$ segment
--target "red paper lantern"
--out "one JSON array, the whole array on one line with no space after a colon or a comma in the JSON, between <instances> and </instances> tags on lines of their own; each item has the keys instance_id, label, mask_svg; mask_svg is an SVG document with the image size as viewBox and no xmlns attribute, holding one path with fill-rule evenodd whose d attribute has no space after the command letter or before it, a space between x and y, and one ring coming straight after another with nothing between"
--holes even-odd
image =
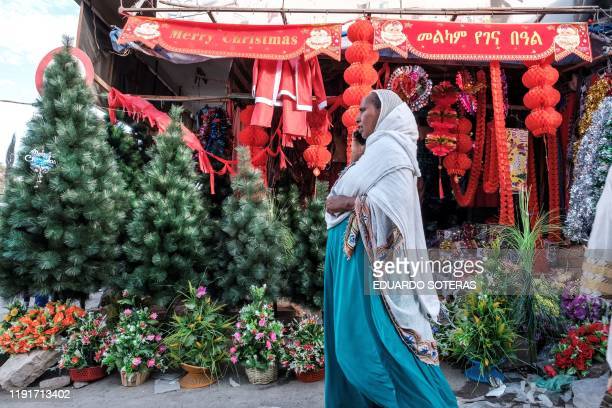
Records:
<instances>
[{"instance_id":1,"label":"red paper lantern","mask_svg":"<svg viewBox=\"0 0 612 408\"><path fill-rule=\"evenodd\" d=\"M240 115L240 122L245 126L251 125L250 124L254 108L254 105L249 105L245 107L245 108L241 110Z\"/></svg>"},{"instance_id":2,"label":"red paper lantern","mask_svg":"<svg viewBox=\"0 0 612 408\"><path fill-rule=\"evenodd\" d=\"M472 162L468 156L464 153L455 152L451 152L443 159L443 164L449 175L454 176L456 181L458 181L457 178L465 175L466 171L471 168Z\"/></svg>"},{"instance_id":3,"label":"red paper lantern","mask_svg":"<svg viewBox=\"0 0 612 408\"><path fill-rule=\"evenodd\" d=\"M349 27L347 33L348 38L351 42L362 41L373 42L374 30L370 21L366 19L361 19L352 23Z\"/></svg>"},{"instance_id":4,"label":"red paper lantern","mask_svg":"<svg viewBox=\"0 0 612 408\"><path fill-rule=\"evenodd\" d=\"M358 116L359 112L359 106L351 106L343 113L342 118L342 122L344 126L348 128L352 127L356 127L356 117ZM350 136L353 133L349 133Z\"/></svg>"},{"instance_id":5,"label":"red paper lantern","mask_svg":"<svg viewBox=\"0 0 612 408\"><path fill-rule=\"evenodd\" d=\"M351 64L354 63L361 63L369 65L373 65L379 60L379 55L377 51L373 50L372 43L364 41L356 41L351 44L346 50L345 55L346 60Z\"/></svg>"},{"instance_id":6,"label":"red paper lantern","mask_svg":"<svg viewBox=\"0 0 612 408\"><path fill-rule=\"evenodd\" d=\"M437 85L432 88L431 100L438 106L443 107L448 107L457 101L458 97L458 90L453 84L448 81L444 81Z\"/></svg>"},{"instance_id":7,"label":"red paper lantern","mask_svg":"<svg viewBox=\"0 0 612 408\"><path fill-rule=\"evenodd\" d=\"M468 153L472 150L473 146L473 142L471 138L468 134L457 134L456 137L456 148L455 150L460 153Z\"/></svg>"},{"instance_id":8,"label":"red paper lantern","mask_svg":"<svg viewBox=\"0 0 612 408\"><path fill-rule=\"evenodd\" d=\"M540 136L548 134L552 135L556 133L557 128L561 126L562 120L562 115L550 106L545 108L538 108L533 110L525 119L525 125L534 136Z\"/></svg>"},{"instance_id":9,"label":"red paper lantern","mask_svg":"<svg viewBox=\"0 0 612 408\"><path fill-rule=\"evenodd\" d=\"M456 129L457 133L462 134L469 134L472 129L472 122L468 119L464 117L460 118L459 118Z\"/></svg>"},{"instance_id":10,"label":"red paper lantern","mask_svg":"<svg viewBox=\"0 0 612 408\"><path fill-rule=\"evenodd\" d=\"M372 85L377 82L378 77L378 73L371 65L358 62L354 62L344 72L343 76L346 83L351 84L357 84Z\"/></svg>"},{"instance_id":11,"label":"red paper lantern","mask_svg":"<svg viewBox=\"0 0 612 408\"><path fill-rule=\"evenodd\" d=\"M306 142L310 145L317 145L326 146L330 144L332 140L332 135L327 129L323 128L312 128L309 136L305 137Z\"/></svg>"},{"instance_id":12,"label":"red paper lantern","mask_svg":"<svg viewBox=\"0 0 612 408\"><path fill-rule=\"evenodd\" d=\"M560 92L550 85L545 85L541 86L537 86L530 89L524 96L523 101L525 106L530 109L534 109L542 107L554 107L559 103L560 99Z\"/></svg>"},{"instance_id":13,"label":"red paper lantern","mask_svg":"<svg viewBox=\"0 0 612 408\"><path fill-rule=\"evenodd\" d=\"M238 136L239 141L242 145L251 146L261 147L265 146L268 142L268 135L266 131L261 127L257 126L248 126L241 130Z\"/></svg>"},{"instance_id":14,"label":"red paper lantern","mask_svg":"<svg viewBox=\"0 0 612 408\"><path fill-rule=\"evenodd\" d=\"M344 91L343 96L343 101L346 105L350 106L355 105L360 105L362 100L368 95L369 95L372 90L371 86L367 85L352 85Z\"/></svg>"},{"instance_id":15,"label":"red paper lantern","mask_svg":"<svg viewBox=\"0 0 612 408\"><path fill-rule=\"evenodd\" d=\"M327 111L325 110L314 110L307 113L307 121L310 128L313 129L325 128L325 129L329 128L330 124Z\"/></svg>"},{"instance_id":16,"label":"red paper lantern","mask_svg":"<svg viewBox=\"0 0 612 408\"><path fill-rule=\"evenodd\" d=\"M529 67L527 71L523 74L522 81L525 87L532 88L537 86L548 85L554 85L558 81L559 75L558 71L553 67L549 64L543 65L536 64Z\"/></svg>"},{"instance_id":17,"label":"red paper lantern","mask_svg":"<svg viewBox=\"0 0 612 408\"><path fill-rule=\"evenodd\" d=\"M316 177L320 174L320 170L324 169L326 165L330 162L331 158L331 154L324 146L316 145L311 145L304 151L303 156L309 168L314 169L313 172Z\"/></svg>"},{"instance_id":18,"label":"red paper lantern","mask_svg":"<svg viewBox=\"0 0 612 408\"><path fill-rule=\"evenodd\" d=\"M267 162L267 158L268 158L266 149L264 148L251 146L250 148L251 156L251 164L255 167L261 167L266 166Z\"/></svg>"}]
</instances>

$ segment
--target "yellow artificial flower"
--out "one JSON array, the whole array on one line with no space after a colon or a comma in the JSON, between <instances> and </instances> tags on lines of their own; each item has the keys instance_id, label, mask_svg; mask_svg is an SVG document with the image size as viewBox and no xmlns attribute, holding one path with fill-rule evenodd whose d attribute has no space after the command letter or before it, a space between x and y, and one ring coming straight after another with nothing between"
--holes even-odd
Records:
<instances>
[{"instance_id":1,"label":"yellow artificial flower","mask_svg":"<svg viewBox=\"0 0 612 408\"><path fill-rule=\"evenodd\" d=\"M17 316L17 315L19 311L17 308L12 308L10 312L10 316L13 317Z\"/></svg>"}]
</instances>

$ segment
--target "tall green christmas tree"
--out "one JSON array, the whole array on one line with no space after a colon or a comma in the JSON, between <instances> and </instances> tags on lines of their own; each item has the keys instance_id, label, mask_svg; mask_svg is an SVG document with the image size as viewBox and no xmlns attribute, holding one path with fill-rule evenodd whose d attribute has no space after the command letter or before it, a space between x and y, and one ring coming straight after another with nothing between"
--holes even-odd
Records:
<instances>
[{"instance_id":1,"label":"tall green christmas tree","mask_svg":"<svg viewBox=\"0 0 612 408\"><path fill-rule=\"evenodd\" d=\"M133 200L133 216L127 227L129 239L125 247L125 252L130 263L134 268L128 271L120 282L129 290L138 295L150 296L157 305L167 305L177 293L177 289L185 287L188 281L195 283L205 281L207 251L213 245L210 241L214 228L208 218L208 209L197 186L198 182L191 151L183 144L180 124L181 108L173 107L171 111L172 123L165 133L156 137L156 143L149 154L153 158L145 167L137 196L137 200Z\"/></svg>"},{"instance_id":2,"label":"tall green christmas tree","mask_svg":"<svg viewBox=\"0 0 612 408\"><path fill-rule=\"evenodd\" d=\"M295 243L293 264L289 265L285 274L288 280L286 295L294 301L312 308L322 309L323 305L323 275L326 243L327 231L324 217L325 211L325 201L327 194L327 185L317 180L315 197L305 200L301 199L297 188L294 184L287 189L281 190L277 196L278 205L281 211L283 220L293 234Z\"/></svg>"},{"instance_id":3,"label":"tall green christmas tree","mask_svg":"<svg viewBox=\"0 0 612 408\"><path fill-rule=\"evenodd\" d=\"M232 180L233 195L227 198L223 205L223 215L219 222L221 231L217 256L220 261L215 274L215 286L219 287L221 300L228 305L237 306L245 302L249 294L249 286L254 285L259 286L266 284L271 297L276 298L282 294L287 281L283 273L293 261L293 238L291 233L281 220L277 209L263 183L260 172L251 165L249 151L241 146L238 150L238 172Z\"/></svg>"},{"instance_id":4,"label":"tall green christmas tree","mask_svg":"<svg viewBox=\"0 0 612 408\"><path fill-rule=\"evenodd\" d=\"M12 296L21 292L54 294L59 297L81 298L104 285L114 278L117 270L116 260L120 253L117 237L124 224L127 202L124 185L110 147L107 143L104 127L94 111L93 97L80 74L78 62L70 55L70 39L65 39L63 50L57 54L45 73L44 96L34 104L38 111L30 122L14 167L10 171L4 199L5 206L0 207L0 233L2 265L0 269L0 289L3 295Z\"/></svg>"},{"instance_id":5,"label":"tall green christmas tree","mask_svg":"<svg viewBox=\"0 0 612 408\"><path fill-rule=\"evenodd\" d=\"M107 117L107 140L113 149L121 173L130 191L136 191L140 176L146 163L151 159L146 152L153 145L153 138L151 134L151 130L145 124L132 121L125 114L118 112L117 116L120 122L112 125Z\"/></svg>"}]
</instances>

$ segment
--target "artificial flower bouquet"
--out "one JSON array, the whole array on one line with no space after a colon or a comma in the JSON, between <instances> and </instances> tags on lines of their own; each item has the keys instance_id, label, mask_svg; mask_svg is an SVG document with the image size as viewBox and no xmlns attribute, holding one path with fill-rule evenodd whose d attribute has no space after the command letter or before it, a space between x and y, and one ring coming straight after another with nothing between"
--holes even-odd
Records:
<instances>
[{"instance_id":1,"label":"artificial flower bouquet","mask_svg":"<svg viewBox=\"0 0 612 408\"><path fill-rule=\"evenodd\" d=\"M281 363L284 366L294 371L298 376L305 373L313 373L318 372L324 369L324 334L323 327L316 316L308 316L293 323L292 329L284 339L284 351Z\"/></svg>"},{"instance_id":2,"label":"artificial flower bouquet","mask_svg":"<svg viewBox=\"0 0 612 408\"><path fill-rule=\"evenodd\" d=\"M119 321L111 337L108 347L104 350L102 362L110 371L114 366L121 372L123 385L137 385L145 380L151 370L155 368L166 370L165 354L166 347L162 342L162 336L158 327L158 315L154 312L150 312L148 308L136 308L132 299L128 298L124 292L124 299L120 300L120 304L126 306L119 316ZM131 384L132 378L144 378L136 384Z\"/></svg>"},{"instance_id":3,"label":"artificial flower bouquet","mask_svg":"<svg viewBox=\"0 0 612 408\"><path fill-rule=\"evenodd\" d=\"M0 349L4 352L10 354L26 353L34 349L39 348L45 350L51 349L57 347L57 336L76 323L77 319L85 315L85 311L77 306L54 302L50 302L44 307L37 307L32 309L16 320L12 320L10 326L2 331L0 338Z\"/></svg>"},{"instance_id":4,"label":"artificial flower bouquet","mask_svg":"<svg viewBox=\"0 0 612 408\"><path fill-rule=\"evenodd\" d=\"M235 325L236 329L232 336L233 345L230 349L230 360L235 364L242 362L247 369L254 369L260 371L266 371L272 367L276 368L276 363L282 352L281 340L283 335L283 325L275 319L272 305L266 301L265 296L266 286L260 287L251 286L250 291L252 301L240 310L238 321Z\"/></svg>"},{"instance_id":5,"label":"artificial flower bouquet","mask_svg":"<svg viewBox=\"0 0 612 408\"><path fill-rule=\"evenodd\" d=\"M543 368L548 376L553 377L558 374L575 375L582 377L586 376L594 361L605 361L608 340L609 326L601 322L595 322L586 324L569 330L566 336L554 347L552 351L554 355L554 363Z\"/></svg>"},{"instance_id":6,"label":"artificial flower bouquet","mask_svg":"<svg viewBox=\"0 0 612 408\"><path fill-rule=\"evenodd\" d=\"M26 314L27 310L27 306L19 300L15 300L8 304L7 307L8 311L6 315L5 315L0 323L0 332L6 330L10 328L12 323L20 318Z\"/></svg>"}]
</instances>

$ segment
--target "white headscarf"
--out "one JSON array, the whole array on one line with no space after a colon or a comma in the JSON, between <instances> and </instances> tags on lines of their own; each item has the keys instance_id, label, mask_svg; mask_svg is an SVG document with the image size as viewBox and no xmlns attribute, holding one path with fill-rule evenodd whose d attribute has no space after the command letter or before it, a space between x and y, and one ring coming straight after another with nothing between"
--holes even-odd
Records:
<instances>
[{"instance_id":1,"label":"white headscarf","mask_svg":"<svg viewBox=\"0 0 612 408\"><path fill-rule=\"evenodd\" d=\"M427 255L417 187L417 178L420 174L416 156L418 135L418 129L413 113L401 99L391 91L378 90L373 92L382 100L380 114L375 130L366 140L366 148L363 155L336 183L330 192L330 196L341 195L355 197L369 209L368 224L371 242L364 242L371 262L379 260L382 255L379 250L387 245L389 236L397 229L403 239L393 247L387 258L405 257L411 260L427 260ZM422 339L434 340L428 318L436 319L440 309L440 305L435 291L424 289L401 293L386 291L382 293L395 322L403 329L415 331ZM402 274L401 279L422 282L426 289L433 279L431 271L424 271L411 278ZM348 212L338 216L326 213L327 227L332 228L351 214ZM363 240L366 233L360 221L360 234ZM363 204L357 204L356 209L358 217Z\"/></svg>"}]
</instances>

